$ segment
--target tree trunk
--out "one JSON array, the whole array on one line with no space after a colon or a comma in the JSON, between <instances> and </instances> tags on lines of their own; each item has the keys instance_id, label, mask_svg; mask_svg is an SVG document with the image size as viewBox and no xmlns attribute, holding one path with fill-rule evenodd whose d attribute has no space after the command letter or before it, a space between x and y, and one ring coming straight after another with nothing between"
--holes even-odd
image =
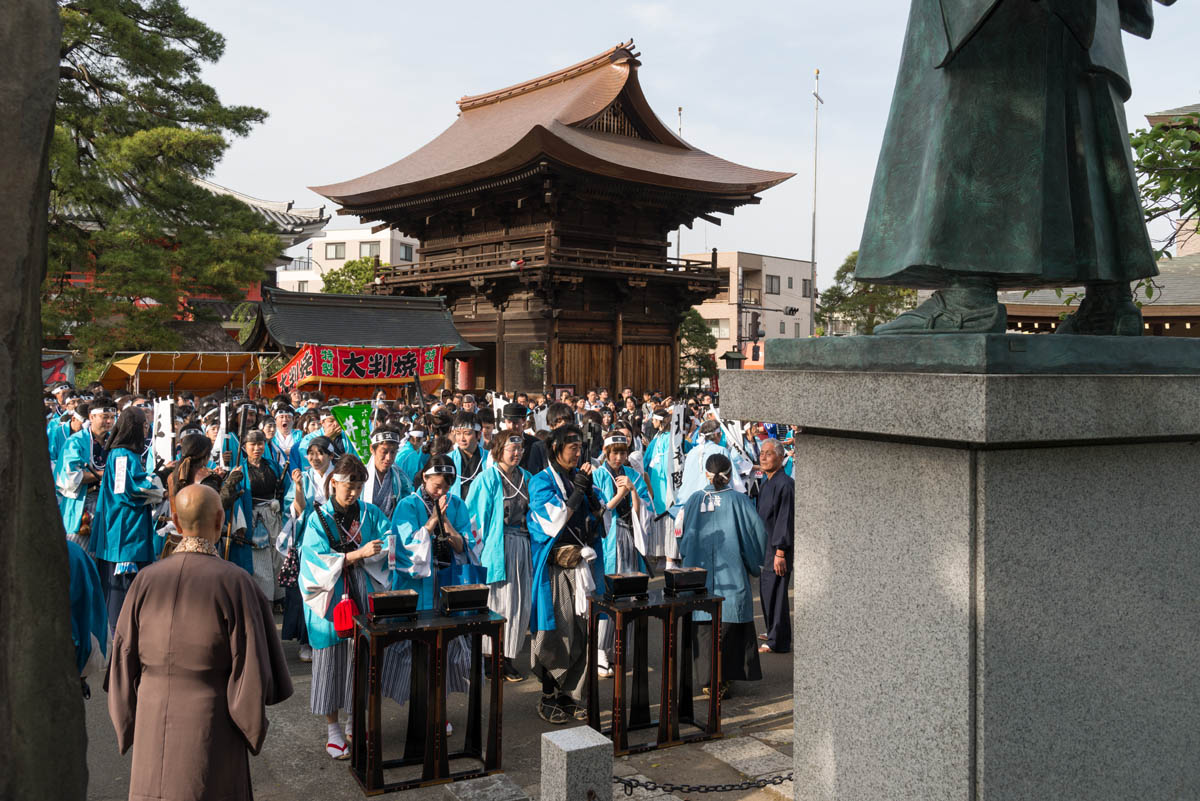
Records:
<instances>
[{"instance_id":1,"label":"tree trunk","mask_svg":"<svg viewBox=\"0 0 1200 801\"><path fill-rule=\"evenodd\" d=\"M84 712L71 638L68 564L65 539L53 492L41 396L39 290L45 273L48 190L48 154L57 86L60 27L56 4L50 0L9 0L0 14L0 202L0 230L7 232L7 246L0 250L0 339L0 414L0 482L7 506L0 518L0 716L0 799L84 799L87 783Z\"/></svg>"}]
</instances>

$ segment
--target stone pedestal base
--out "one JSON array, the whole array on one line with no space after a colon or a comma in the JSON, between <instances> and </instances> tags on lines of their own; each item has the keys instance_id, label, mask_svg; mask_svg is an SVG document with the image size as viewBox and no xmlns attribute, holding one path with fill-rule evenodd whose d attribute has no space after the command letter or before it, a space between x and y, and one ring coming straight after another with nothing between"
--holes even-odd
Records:
<instances>
[{"instance_id":1,"label":"stone pedestal base","mask_svg":"<svg viewBox=\"0 0 1200 801\"><path fill-rule=\"evenodd\" d=\"M795 647L795 798L965 801L1183 799L1200 795L1200 376L994 375L770 371L722 371L722 411L729 418L766 420L808 427L796 446Z\"/></svg>"}]
</instances>

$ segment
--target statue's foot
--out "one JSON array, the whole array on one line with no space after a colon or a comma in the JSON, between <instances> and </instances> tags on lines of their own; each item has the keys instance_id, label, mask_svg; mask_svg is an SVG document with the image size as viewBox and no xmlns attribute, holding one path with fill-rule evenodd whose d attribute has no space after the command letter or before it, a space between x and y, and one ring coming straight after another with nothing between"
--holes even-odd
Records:
<instances>
[{"instance_id":1,"label":"statue's foot","mask_svg":"<svg viewBox=\"0 0 1200 801\"><path fill-rule=\"evenodd\" d=\"M1128 284L1097 284L1089 285L1077 311L1065 318L1056 329L1056 334L1113 336L1142 336L1144 326L1141 311L1133 301Z\"/></svg>"},{"instance_id":2,"label":"statue's foot","mask_svg":"<svg viewBox=\"0 0 1200 801\"><path fill-rule=\"evenodd\" d=\"M874 333L881 335L959 333L1005 333L1007 320L1006 309L997 299L993 290L989 302L986 296L982 297L977 293L962 297L955 290L939 291L934 292L931 298L914 309L904 312L895 319L874 329Z\"/></svg>"}]
</instances>

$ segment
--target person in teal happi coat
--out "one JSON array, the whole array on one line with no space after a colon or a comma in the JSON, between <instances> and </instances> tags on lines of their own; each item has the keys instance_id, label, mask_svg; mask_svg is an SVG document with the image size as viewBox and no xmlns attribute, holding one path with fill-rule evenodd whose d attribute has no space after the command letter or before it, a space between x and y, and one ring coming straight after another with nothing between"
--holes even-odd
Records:
<instances>
[{"instance_id":1,"label":"person in teal happi coat","mask_svg":"<svg viewBox=\"0 0 1200 801\"><path fill-rule=\"evenodd\" d=\"M90 676L100 675L104 671L109 637L107 607L96 566L92 560L80 546L73 542L67 541L70 573L70 613L77 668L79 672L85 699L91 695L86 680Z\"/></svg>"},{"instance_id":2,"label":"person in teal happi coat","mask_svg":"<svg viewBox=\"0 0 1200 801\"><path fill-rule=\"evenodd\" d=\"M762 679L754 623L754 607L751 578L760 574L764 556L766 533L753 501L743 494L732 490L729 485L733 466L727 455L717 453L708 457L704 467L710 484L691 496L676 519L676 530L681 533L679 548L685 567L700 567L707 570L707 589L710 594L722 597L720 643L722 696L727 696L733 680L756 681ZM707 688L711 681L708 658L713 636L711 618L707 613L697 612L693 618L697 621L694 651L701 685Z\"/></svg>"},{"instance_id":3,"label":"person in teal happi coat","mask_svg":"<svg viewBox=\"0 0 1200 801\"><path fill-rule=\"evenodd\" d=\"M527 523L531 475L519 466L524 454L524 437L518 432L506 429L493 437L490 450L491 464L472 484L466 502L471 516L478 528L482 546L480 557L489 589L489 609L505 617L503 640L504 678L516 683L524 678L513 662L523 651L529 627L532 576L530 539ZM491 654L490 639L484 639L483 650L484 654Z\"/></svg>"},{"instance_id":4,"label":"person in teal happi coat","mask_svg":"<svg viewBox=\"0 0 1200 801\"><path fill-rule=\"evenodd\" d=\"M104 469L104 438L113 426L116 409L105 399L98 399L93 404L77 407L78 412L87 418L87 423L66 441L55 467L54 478L63 525L68 539L88 549L92 519L94 516L99 487Z\"/></svg>"},{"instance_id":5,"label":"person in teal happi coat","mask_svg":"<svg viewBox=\"0 0 1200 801\"><path fill-rule=\"evenodd\" d=\"M410 482L415 486L419 474L424 468L429 458L429 453L423 448L426 432L422 427L415 425L407 433L404 443L399 450L396 457L396 465L408 478Z\"/></svg>"},{"instance_id":6,"label":"person in teal happi coat","mask_svg":"<svg viewBox=\"0 0 1200 801\"><path fill-rule=\"evenodd\" d=\"M129 406L120 416L112 434L91 532L90 549L96 560L107 605L110 624L115 625L128 590L139 570L154 562L157 556L153 507L162 501L165 493L158 478L146 470L142 462L146 425L145 414L139 409Z\"/></svg>"}]
</instances>

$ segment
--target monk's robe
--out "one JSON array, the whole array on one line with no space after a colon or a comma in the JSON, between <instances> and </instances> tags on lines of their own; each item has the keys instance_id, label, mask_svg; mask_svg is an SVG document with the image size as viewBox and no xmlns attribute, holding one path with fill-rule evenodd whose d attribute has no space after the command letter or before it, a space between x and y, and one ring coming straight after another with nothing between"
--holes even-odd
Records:
<instances>
[{"instance_id":1,"label":"monk's robe","mask_svg":"<svg viewBox=\"0 0 1200 801\"><path fill-rule=\"evenodd\" d=\"M133 747L129 797L133 801L165 800L174 801L244 801L252 798L248 753L259 754L269 726L264 706L286 700L294 691L269 603L250 574L238 566L214 556L197 553L177 553L140 571L130 588L116 627L106 687L110 714L122 754Z\"/></svg>"}]
</instances>

